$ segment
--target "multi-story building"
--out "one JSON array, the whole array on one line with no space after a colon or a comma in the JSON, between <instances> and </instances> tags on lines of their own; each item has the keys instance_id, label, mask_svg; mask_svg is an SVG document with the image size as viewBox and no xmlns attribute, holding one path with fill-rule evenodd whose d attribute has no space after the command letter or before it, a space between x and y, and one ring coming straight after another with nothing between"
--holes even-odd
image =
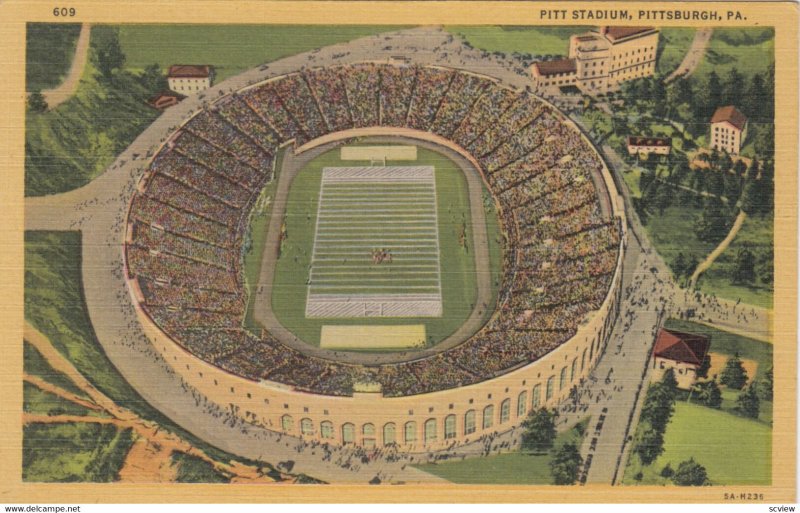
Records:
<instances>
[{"instance_id":1,"label":"multi-story building","mask_svg":"<svg viewBox=\"0 0 800 513\"><path fill-rule=\"evenodd\" d=\"M710 133L710 146L712 150L724 151L732 155L738 155L741 149L742 144L746 138L748 121L745 115L738 110L735 106L725 106L717 108L711 120Z\"/></svg>"},{"instance_id":2,"label":"multi-story building","mask_svg":"<svg viewBox=\"0 0 800 513\"><path fill-rule=\"evenodd\" d=\"M659 35L658 29L651 27L602 27L595 31L574 35L570 39L569 58L546 62L533 63L531 70L535 90L543 92L549 88L575 84L583 93L595 95L615 91L626 81L654 75Z\"/></svg>"},{"instance_id":3,"label":"multi-story building","mask_svg":"<svg viewBox=\"0 0 800 513\"><path fill-rule=\"evenodd\" d=\"M208 65L172 65L169 69L167 77L170 90L186 95L193 94L207 89L211 87L214 75L213 67Z\"/></svg>"}]
</instances>

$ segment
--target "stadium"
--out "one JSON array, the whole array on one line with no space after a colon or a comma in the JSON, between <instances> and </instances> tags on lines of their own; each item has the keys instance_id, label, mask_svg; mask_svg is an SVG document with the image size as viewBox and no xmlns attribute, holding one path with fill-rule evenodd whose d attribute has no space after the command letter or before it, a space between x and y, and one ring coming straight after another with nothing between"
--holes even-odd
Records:
<instances>
[{"instance_id":1,"label":"stadium","mask_svg":"<svg viewBox=\"0 0 800 513\"><path fill-rule=\"evenodd\" d=\"M126 276L144 330L174 371L205 396L247 422L306 440L368 447L395 446L411 450L437 450L517 426L531 409L558 404L588 374L603 351L619 308L626 233L621 200L604 162L576 126L554 107L528 92L510 89L491 77L440 66L373 62L316 68L278 76L217 98L178 127L153 158L129 206L125 250ZM246 274L243 256L253 249L252 219L268 199L271 206L269 226L257 249L262 264L256 285ZM450 290L453 266L460 262L471 281L460 291ZM464 221L460 232L448 216L460 207Z\"/></svg>"}]
</instances>

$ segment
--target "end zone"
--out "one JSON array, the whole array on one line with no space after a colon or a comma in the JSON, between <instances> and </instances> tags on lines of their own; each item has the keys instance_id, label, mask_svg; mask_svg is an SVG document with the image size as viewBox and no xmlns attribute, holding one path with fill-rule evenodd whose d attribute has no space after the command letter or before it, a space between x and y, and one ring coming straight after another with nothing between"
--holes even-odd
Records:
<instances>
[{"instance_id":1,"label":"end zone","mask_svg":"<svg viewBox=\"0 0 800 513\"><path fill-rule=\"evenodd\" d=\"M321 327L320 347L327 349L352 350L376 350L415 348L424 345L426 336L425 325L420 324L416 325L388 325L384 326L368 325L325 325Z\"/></svg>"}]
</instances>

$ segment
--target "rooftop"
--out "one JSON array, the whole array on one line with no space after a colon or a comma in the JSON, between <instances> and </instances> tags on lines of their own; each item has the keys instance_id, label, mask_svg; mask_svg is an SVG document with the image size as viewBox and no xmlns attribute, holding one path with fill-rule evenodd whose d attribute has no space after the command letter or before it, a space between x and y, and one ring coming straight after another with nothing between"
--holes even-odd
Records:
<instances>
[{"instance_id":1,"label":"rooftop","mask_svg":"<svg viewBox=\"0 0 800 513\"><path fill-rule=\"evenodd\" d=\"M641 27L619 26L606 26L601 28L601 33L607 37L610 41L614 42L635 36L643 35L655 31L655 27L649 27L645 26Z\"/></svg>"},{"instance_id":2,"label":"rooftop","mask_svg":"<svg viewBox=\"0 0 800 513\"><path fill-rule=\"evenodd\" d=\"M671 138L667 137L654 137L632 136L628 136L627 141L629 145L638 146L671 146Z\"/></svg>"},{"instance_id":3,"label":"rooftop","mask_svg":"<svg viewBox=\"0 0 800 513\"><path fill-rule=\"evenodd\" d=\"M717 108L711 120L711 123L728 122L740 130L743 130L747 122L747 117L734 106L725 106Z\"/></svg>"},{"instance_id":4,"label":"rooftop","mask_svg":"<svg viewBox=\"0 0 800 513\"><path fill-rule=\"evenodd\" d=\"M707 354L711 342L710 337L662 328L659 332L654 349L654 356L667 359L678 362L697 365L701 365Z\"/></svg>"},{"instance_id":5,"label":"rooftop","mask_svg":"<svg viewBox=\"0 0 800 513\"><path fill-rule=\"evenodd\" d=\"M560 73L571 73L576 71L576 64L575 59L558 59L558 60L534 62L533 66L536 67L540 75L552 75Z\"/></svg>"},{"instance_id":6,"label":"rooftop","mask_svg":"<svg viewBox=\"0 0 800 513\"><path fill-rule=\"evenodd\" d=\"M168 74L168 78L209 78L212 69L210 65L173 65L169 67Z\"/></svg>"}]
</instances>

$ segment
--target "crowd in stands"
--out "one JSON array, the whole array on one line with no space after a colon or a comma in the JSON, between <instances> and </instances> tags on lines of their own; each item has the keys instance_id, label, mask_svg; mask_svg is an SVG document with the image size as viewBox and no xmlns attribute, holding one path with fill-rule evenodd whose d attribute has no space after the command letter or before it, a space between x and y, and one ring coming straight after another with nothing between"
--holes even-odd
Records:
<instances>
[{"instance_id":1,"label":"crowd in stands","mask_svg":"<svg viewBox=\"0 0 800 513\"><path fill-rule=\"evenodd\" d=\"M594 150L559 113L529 93L509 91L491 79L451 69L410 65L361 64L308 70L275 78L225 97L190 119L156 156L131 206L127 252L128 275L136 280L146 312L168 335L199 357L241 377L281 382L302 390L331 395L351 395L355 383L379 383L385 396L411 395L479 382L540 358L573 336L586 314L599 308L606 296L619 258L620 222L603 209L596 183L603 164ZM474 157L497 200L505 243L500 293L494 316L477 334L455 348L413 361L372 366L343 363L308 355L286 345L266 330L256 336L242 327L246 308L241 253L249 211L264 184L271 180L277 147L288 144L300 145L328 133L371 125L410 128L446 137Z\"/></svg>"}]
</instances>

